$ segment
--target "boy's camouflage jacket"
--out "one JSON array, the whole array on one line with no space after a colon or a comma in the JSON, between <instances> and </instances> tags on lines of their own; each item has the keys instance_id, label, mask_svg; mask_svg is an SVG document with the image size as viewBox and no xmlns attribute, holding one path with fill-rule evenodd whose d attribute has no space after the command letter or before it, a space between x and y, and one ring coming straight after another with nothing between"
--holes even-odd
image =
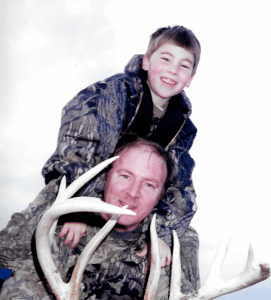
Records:
<instances>
[{"instance_id":1,"label":"boy's camouflage jacket","mask_svg":"<svg viewBox=\"0 0 271 300\"><path fill-rule=\"evenodd\" d=\"M14 214L5 229L0 232L0 268L18 269L31 250L31 239L39 221L43 214L54 202L58 189L61 176L66 175L68 184L92 167L111 156L115 149L117 143L124 132L128 129L137 113L143 98L143 84L140 76L142 60L142 55L133 57L125 69L125 73L118 74L107 79L96 83L83 90L63 108L62 119L56 151L44 166L42 173L48 183L35 200L23 212ZM178 176L175 181L168 189L163 199L158 204L154 210L157 214L157 228L159 237L165 240L167 244L171 245L171 230L175 229L180 237L184 233L196 210L195 194L191 178L194 162L189 153L191 147L196 134L196 129L189 117L191 113L191 104L183 91L182 93L174 97L178 105L172 109L178 112L177 116L179 127L173 140L167 141L165 146L172 155L178 168ZM102 197L104 172L82 189L79 194L97 197ZM166 124L166 132L171 133L170 124ZM159 137L169 136L168 133Z\"/></svg>"}]
</instances>

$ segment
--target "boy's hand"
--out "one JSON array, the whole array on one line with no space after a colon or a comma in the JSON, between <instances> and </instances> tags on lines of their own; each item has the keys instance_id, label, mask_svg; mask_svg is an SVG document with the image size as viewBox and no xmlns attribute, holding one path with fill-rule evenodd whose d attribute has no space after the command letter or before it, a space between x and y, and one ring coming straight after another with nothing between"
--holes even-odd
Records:
<instances>
[{"instance_id":1,"label":"boy's hand","mask_svg":"<svg viewBox=\"0 0 271 300\"><path fill-rule=\"evenodd\" d=\"M172 260L171 252L169 247L164 241L159 238L158 239L159 248L160 258L160 262L161 268L162 268L171 264ZM142 251L137 253L136 255L140 257L143 257L147 255L148 253L148 246L146 245ZM149 255L148 264L146 270L146 271L149 269L150 265L150 252Z\"/></svg>"},{"instance_id":2,"label":"boy's hand","mask_svg":"<svg viewBox=\"0 0 271 300\"><path fill-rule=\"evenodd\" d=\"M76 222L69 222L65 223L62 229L59 234L59 238L61 238L65 235L67 234L66 238L63 244L65 246L69 244L70 244L69 248L72 250L78 243L81 237L85 236L85 233L87 229L87 224Z\"/></svg>"}]
</instances>

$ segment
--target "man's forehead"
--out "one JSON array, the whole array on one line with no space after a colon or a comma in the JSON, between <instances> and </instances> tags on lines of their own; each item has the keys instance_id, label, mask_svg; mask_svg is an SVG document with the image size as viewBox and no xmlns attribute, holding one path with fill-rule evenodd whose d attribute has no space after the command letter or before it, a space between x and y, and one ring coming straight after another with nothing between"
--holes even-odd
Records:
<instances>
[{"instance_id":1,"label":"man's forehead","mask_svg":"<svg viewBox=\"0 0 271 300\"><path fill-rule=\"evenodd\" d=\"M115 162L119 162L122 161L126 158L133 159L133 157L139 159L145 160L148 156L149 158L154 155L157 158L162 161L164 161L164 158L159 155L156 150L152 147L148 145L133 145L135 146L124 148L118 155L121 157Z\"/></svg>"},{"instance_id":2,"label":"man's forehead","mask_svg":"<svg viewBox=\"0 0 271 300\"><path fill-rule=\"evenodd\" d=\"M133 145L133 147L129 147L125 148L118 154L121 157L114 162L113 169L116 171L123 169L128 170L126 171L133 170L138 170L140 167L145 170L149 170L152 169L152 173L156 169L155 175L159 177L163 174L162 177L167 177L167 165L165 160L157 151L154 147L147 145Z\"/></svg>"}]
</instances>

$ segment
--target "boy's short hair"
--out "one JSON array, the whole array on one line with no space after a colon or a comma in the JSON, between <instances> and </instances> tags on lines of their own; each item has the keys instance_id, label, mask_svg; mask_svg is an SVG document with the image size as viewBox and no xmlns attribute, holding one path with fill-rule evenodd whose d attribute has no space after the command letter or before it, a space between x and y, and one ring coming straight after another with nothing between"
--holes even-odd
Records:
<instances>
[{"instance_id":1,"label":"boy's short hair","mask_svg":"<svg viewBox=\"0 0 271 300\"><path fill-rule=\"evenodd\" d=\"M151 35L150 40L146 54L149 59L153 53L159 48L165 44L170 43L183 48L193 54L194 58L194 63L193 67L192 76L196 73L196 71L200 58L201 51L201 47L199 42L196 37L192 31L182 26L178 26L170 27L166 27L160 28Z\"/></svg>"}]
</instances>

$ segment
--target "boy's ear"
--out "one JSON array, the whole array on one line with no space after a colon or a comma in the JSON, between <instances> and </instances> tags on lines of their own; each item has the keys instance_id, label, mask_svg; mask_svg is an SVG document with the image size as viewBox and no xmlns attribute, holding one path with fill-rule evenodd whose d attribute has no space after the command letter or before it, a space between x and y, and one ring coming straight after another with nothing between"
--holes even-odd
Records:
<instances>
[{"instance_id":1,"label":"boy's ear","mask_svg":"<svg viewBox=\"0 0 271 300\"><path fill-rule=\"evenodd\" d=\"M142 64L142 69L146 71L150 70L149 69L149 60L147 56L146 57L146 53L143 57Z\"/></svg>"},{"instance_id":2,"label":"boy's ear","mask_svg":"<svg viewBox=\"0 0 271 300\"><path fill-rule=\"evenodd\" d=\"M189 87L193 79L194 75L190 77L186 84L186 87Z\"/></svg>"}]
</instances>

